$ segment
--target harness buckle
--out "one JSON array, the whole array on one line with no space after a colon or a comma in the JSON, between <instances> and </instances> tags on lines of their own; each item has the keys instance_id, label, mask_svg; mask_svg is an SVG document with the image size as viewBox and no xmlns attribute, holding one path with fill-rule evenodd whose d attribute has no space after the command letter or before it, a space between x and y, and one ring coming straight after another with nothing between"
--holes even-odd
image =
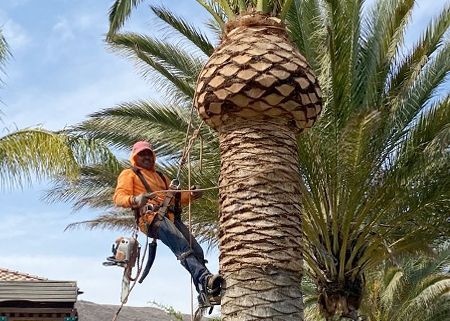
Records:
<instances>
[{"instance_id":1,"label":"harness buckle","mask_svg":"<svg viewBox=\"0 0 450 321\"><path fill-rule=\"evenodd\" d=\"M147 204L142 208L142 212L144 213L153 212L157 212L159 210L160 206L158 205L151 204Z\"/></svg>"},{"instance_id":2,"label":"harness buckle","mask_svg":"<svg viewBox=\"0 0 450 321\"><path fill-rule=\"evenodd\" d=\"M173 179L170 184L170 186L169 184L170 189L174 189L175 190L179 189L179 188L181 184L179 180L177 179Z\"/></svg>"}]
</instances>

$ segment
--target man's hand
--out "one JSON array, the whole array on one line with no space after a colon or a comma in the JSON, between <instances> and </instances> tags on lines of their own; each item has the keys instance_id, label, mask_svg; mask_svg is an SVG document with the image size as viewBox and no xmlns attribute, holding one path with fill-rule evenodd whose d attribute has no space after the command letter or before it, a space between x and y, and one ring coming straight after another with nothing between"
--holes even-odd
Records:
<instances>
[{"instance_id":1,"label":"man's hand","mask_svg":"<svg viewBox=\"0 0 450 321\"><path fill-rule=\"evenodd\" d=\"M191 195L192 199L195 200L201 198L203 194L203 191L191 191ZM198 188L198 187L194 185L191 188L191 190L199 189Z\"/></svg>"},{"instance_id":2,"label":"man's hand","mask_svg":"<svg viewBox=\"0 0 450 321\"><path fill-rule=\"evenodd\" d=\"M143 207L146 203L147 205L148 200L155 197L154 195L151 195L151 193L143 193L132 197L132 206L135 207L139 207L137 208Z\"/></svg>"}]
</instances>

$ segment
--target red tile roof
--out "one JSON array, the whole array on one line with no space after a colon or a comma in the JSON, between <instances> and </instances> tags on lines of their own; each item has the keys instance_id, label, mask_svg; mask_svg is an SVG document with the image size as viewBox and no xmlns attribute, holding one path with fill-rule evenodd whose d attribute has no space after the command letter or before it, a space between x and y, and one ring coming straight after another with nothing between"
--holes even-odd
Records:
<instances>
[{"instance_id":1,"label":"red tile roof","mask_svg":"<svg viewBox=\"0 0 450 321\"><path fill-rule=\"evenodd\" d=\"M30 275L25 273L21 273L17 271L12 271L7 269L1 268L0 269L0 281L42 281L47 280L46 278Z\"/></svg>"}]
</instances>

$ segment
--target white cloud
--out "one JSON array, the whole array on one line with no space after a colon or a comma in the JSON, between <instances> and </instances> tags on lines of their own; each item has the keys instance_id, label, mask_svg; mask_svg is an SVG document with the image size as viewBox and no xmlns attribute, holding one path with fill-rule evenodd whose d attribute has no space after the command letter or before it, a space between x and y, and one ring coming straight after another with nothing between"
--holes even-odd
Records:
<instances>
[{"instance_id":1,"label":"white cloud","mask_svg":"<svg viewBox=\"0 0 450 321\"><path fill-rule=\"evenodd\" d=\"M79 14L81 15L77 15L73 18L74 22L74 26L79 30L83 31L88 30L95 26L101 26L105 28L104 24L99 21L98 20L94 15L86 14Z\"/></svg>"},{"instance_id":2,"label":"white cloud","mask_svg":"<svg viewBox=\"0 0 450 321\"><path fill-rule=\"evenodd\" d=\"M74 39L74 33L73 33L71 25L68 20L64 17L59 17L57 23L53 26L52 31L57 41L59 41L63 42L68 41Z\"/></svg>"}]
</instances>

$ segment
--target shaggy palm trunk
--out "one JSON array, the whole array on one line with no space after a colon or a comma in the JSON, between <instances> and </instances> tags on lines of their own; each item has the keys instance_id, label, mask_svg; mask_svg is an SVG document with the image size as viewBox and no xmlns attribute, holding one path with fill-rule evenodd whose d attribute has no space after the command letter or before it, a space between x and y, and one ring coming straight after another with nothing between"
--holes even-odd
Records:
<instances>
[{"instance_id":1,"label":"shaggy palm trunk","mask_svg":"<svg viewBox=\"0 0 450 321\"><path fill-rule=\"evenodd\" d=\"M225 125L219 131L221 152L220 201L221 208L220 225L220 262L221 270L226 280L226 291L222 303L223 320L303 320L302 295L300 287L302 263L301 246L301 228L297 147L294 133L286 127L275 124L255 121Z\"/></svg>"},{"instance_id":2,"label":"shaggy palm trunk","mask_svg":"<svg viewBox=\"0 0 450 321\"><path fill-rule=\"evenodd\" d=\"M256 13L243 16L228 24L220 46L216 50L201 73L196 88L195 105L204 121L219 132L221 155L220 194L220 267L226 281L225 294L222 300L222 316L224 321L239 320L303 320L302 298L300 287L302 269L299 177L296 135L304 129L312 126L321 110L321 95L315 77L304 58L292 45L288 39L285 26L276 18Z\"/></svg>"}]
</instances>

